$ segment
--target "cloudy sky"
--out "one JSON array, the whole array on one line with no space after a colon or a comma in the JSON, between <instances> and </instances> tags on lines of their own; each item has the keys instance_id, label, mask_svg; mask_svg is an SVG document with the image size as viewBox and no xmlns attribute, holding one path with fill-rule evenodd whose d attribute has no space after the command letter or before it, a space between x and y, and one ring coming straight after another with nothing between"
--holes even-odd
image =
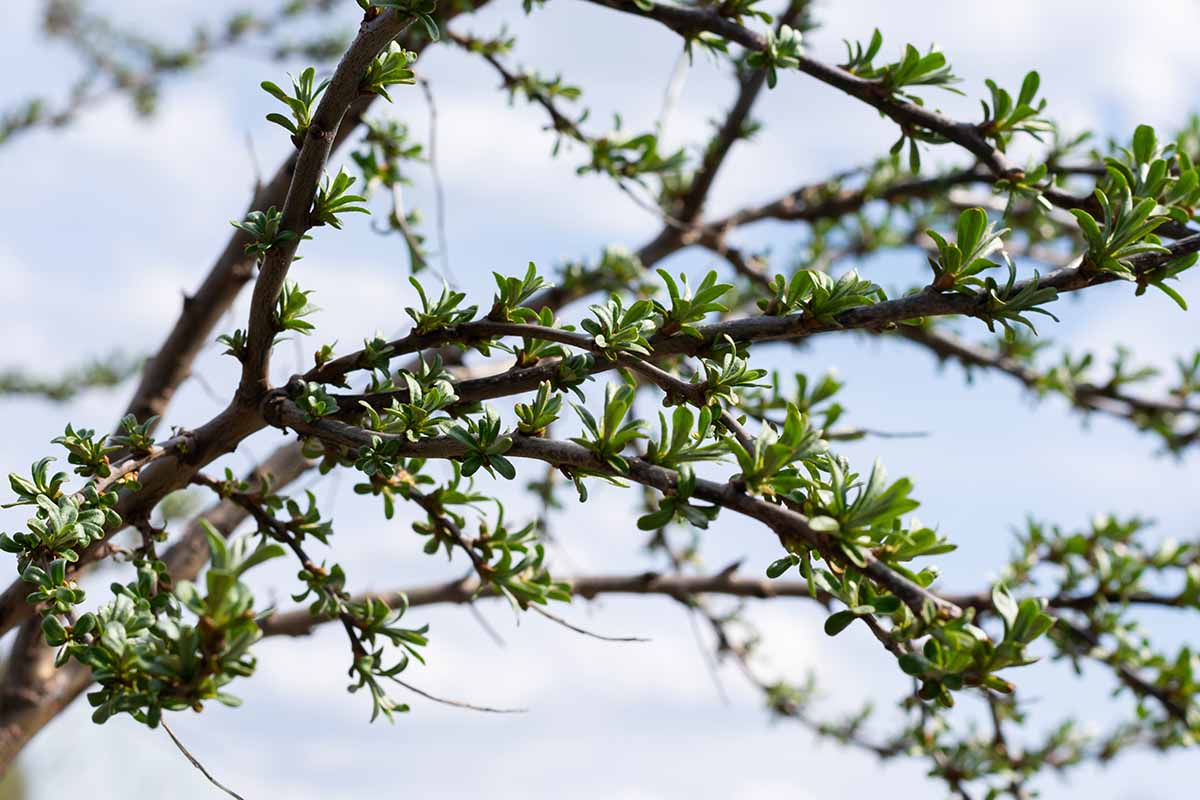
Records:
<instances>
[{"instance_id":1,"label":"cloudy sky","mask_svg":"<svg viewBox=\"0 0 1200 800\"><path fill-rule=\"evenodd\" d=\"M769 724L760 701L730 666L720 673L728 702L716 691L683 612L669 600L608 599L568 610L571 618L603 632L648 637L651 643L617 645L582 638L531 615L518 626L505 608L482 610L507 641L502 649L461 609L415 609L410 619L433 626L428 663L411 680L429 691L493 705L528 707L527 715L483 716L420 702L394 725L368 725L366 701L343 692L348 655L337 631L261 645L259 674L237 687L247 705L178 719L176 730L221 779L249 798L350 798L378 792L433 796L628 798L851 798L886 787L899 796L938 796L919 764L889 765L821 743L796 726ZM282 79L288 67L246 53L231 55L168 87L154 121L136 121L122 102L100 106L67 131L34 133L0 149L0 339L5 345L0 365L27 364L53 373L97 354L150 352L176 316L181 290L197 285L244 207L256 163L271 171L291 145L261 118L271 107L257 82ZM1195 537L1197 458L1157 459L1152 442L1104 419L1083 426L1056 401L1036 406L1005 381L981 375L972 385L902 345L831 336L804 350L775 354L776 364L817 374L834 367L846 381L850 422L878 429L933 431L920 440L869 440L844 449L857 464L880 455L893 473L915 476L923 521L934 522L962 548L942 562L949 589L978 588L1009 549L1012 527L1029 514L1073 526L1097 512L1152 513L1163 536ZM816 54L837 59L843 38L863 39L878 25L892 50L902 42L939 42L974 96L989 76L1010 87L1036 66L1053 113L1069 127L1125 137L1141 122L1173 129L1195 108L1200 61L1194 40L1200 9L1185 0L1130 3L965 2L819 2L820 29L808 41ZM436 95L452 269L474 300L488 302L490 273L595 256L605 244L639 245L656 232L656 221L599 178L575 178L578 151L550 160L551 140L536 109L508 106L486 64L440 47L420 63ZM506 21L518 40L517 61L582 86L597 126L619 109L631 131L652 126L678 50L672 34L581 2L556 0L526 20L517 2L498 3L454 30L491 35ZM758 107L767 128L753 147L737 147L718 180L711 211L729 210L873 158L892 142L895 127L830 89L799 75L786 75ZM99 729L79 706L51 725L26 752L37 799L84 791L100 799L171 787L181 799L215 796L162 735L119 718ZM295 271L303 286L317 290L321 341L356 342L375 329L397 333L413 298L399 241L370 235L366 221L354 220L342 234L322 230ZM819 609L783 600L749 609L766 638L763 665L769 674L798 678L813 669L827 697L821 708L836 716L874 697L886 710L903 685L891 659L854 627L832 644L821 632ZM1162 365L1197 346L1200 324L1154 292L1136 302L1127 286L1111 286L1057 305L1063 323L1046 327L1064 346L1109 352L1116 341L1129 343L1141 359ZM376 505L353 497L348 480L315 488L338 527L338 556L359 588L383 589L457 576L461 569L423 557L405 518L385 525ZM633 512L617 493L599 491L596 501L559 517L561 572L643 570ZM69 53L37 35L39 2L8 0L0 41L6 79L0 86L0 110L32 94L61 93L79 69ZM0 466L19 471L44 454L65 422L108 428L131 387L85 395L63 408L1 399ZM1108 769L1077 772L1072 786L1046 785L1050 796L1162 797L1177 794L1198 757L1132 755ZM1075 682L1062 667L1046 663L1021 675L1047 724L1070 712L1100 725L1115 718L1108 676L1091 674ZM730 102L730 81L698 57L665 135L686 145ZM236 5L225 0L109 0L115 14L182 38L194 18L216 19ZM204 386L226 393L234 383L233 362L210 347L170 413L167 424L194 425L219 408ZM777 555L769 537L735 520L724 520L705 540L713 566L744 557L752 575ZM921 266L916 257L879 260L871 277L898 286ZM394 113L423 133L429 116L417 91L399 91ZM738 240L786 253L792 239L779 227L761 226ZM279 436L264 433L228 464L240 471L276 445ZM266 595L288 602L290 564L262 576ZM669 266L694 273L717 265L700 253L684 253ZM411 200L432 209L429 179L418 173ZM974 99L937 98L947 111L975 115ZM289 344L276 357L279 378L294 371L297 355ZM0 530L22 525L23 511L0 511ZM336 25L353 26L353 3L347 0ZM1197 300L1195 275L1182 283L1185 296ZM245 318L242 303L224 329Z\"/></svg>"}]
</instances>

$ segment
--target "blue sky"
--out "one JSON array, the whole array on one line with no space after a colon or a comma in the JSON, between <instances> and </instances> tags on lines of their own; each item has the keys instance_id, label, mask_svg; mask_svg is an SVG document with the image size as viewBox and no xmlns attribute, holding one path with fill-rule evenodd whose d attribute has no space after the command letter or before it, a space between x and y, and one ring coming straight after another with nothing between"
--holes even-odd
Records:
<instances>
[{"instance_id":1,"label":"blue sky","mask_svg":"<svg viewBox=\"0 0 1200 800\"><path fill-rule=\"evenodd\" d=\"M237 687L246 707L179 718L175 729L221 779L249 798L347 798L375 792L438 796L648 798L857 797L885 786L902 796L937 793L916 763L886 766L815 740L795 725L772 725L732 667L722 671L728 705L716 693L682 611L665 599L610 599L569 609L570 617L600 631L650 637L650 644L607 644L579 637L534 616L515 622L499 605L482 609L508 642L498 649L463 609L415 609L410 619L432 624L430 664L410 676L422 689L488 704L529 707L527 715L489 717L422 703L393 726L367 724L366 700L343 693L348 655L337 631L261 645L259 674ZM34 133L1 149L0 338L6 345L1 364L26 363L52 372L114 349L136 354L152 350L176 314L181 291L198 283L244 208L256 161L271 171L291 145L263 119L271 102L256 86L295 68L234 54L170 86L154 121L135 121L121 102L101 106L67 131ZM849 422L883 430L929 430L924 440L867 440L842 449L859 465L881 456L891 472L915 477L923 521L937 524L961 549L941 562L947 588L977 588L1010 546L1011 530L1027 513L1073 526L1097 512L1153 512L1163 536L1195 537L1197 457L1156 458L1151 441L1105 419L1084 426L1055 400L1036 405L1000 378L980 376L972 386L906 345L835 336L766 356L781 367L817 374L834 367L845 381ZM1200 11L1184 1L1133 4L878 2L819 3L822 26L808 41L817 54L837 59L842 38L866 38L877 24L892 47L936 41L945 49L971 98L936 97L945 110L972 117L986 76L1011 86L1035 66L1056 118L1124 138L1142 121L1172 129L1194 109L1200 64L1193 37ZM492 269L514 275L531 259L544 266L594 256L607 244L639 245L656 232L656 221L599 178L575 178L578 150L549 160L552 140L537 109L507 105L488 66L460 53L437 49L420 62L437 98L452 269L474 300L488 302ZM517 61L582 86L596 127L620 108L631 131L653 125L677 51L674 35L587 4L557 0L526 20L512 1L452 26L458 32L494 33L505 20L518 40ZM892 143L895 128L873 112L800 75L784 75L758 109L766 128L754 147L737 147L718 181L710 211L718 214L871 159ZM51 725L27 752L38 798L85 790L98 799L156 790L170 781L181 799L215 796L163 736L121 719L95 728L79 706ZM405 329L403 307L413 301L400 240L371 236L366 220L354 220L343 234L323 229L307 248L295 276L318 294L320 341L356 342L378 328L389 334ZM815 669L829 714L852 711L866 697L887 705L904 684L891 659L854 627L834 642L820 632L820 609L783 601L749 608L765 636L764 669L793 679ZM1115 342L1128 342L1141 359L1165 366L1200 342L1197 317L1152 294L1135 301L1128 286L1109 286L1060 303L1043 331L1068 347L1108 353ZM314 489L337 523L337 554L358 588L384 589L456 576L462 568L422 556L407 517L385 524L376 505L352 496L349 477ZM561 572L644 570L634 512L623 494L601 490L594 501L557 519ZM77 71L73 59L35 34L39 2L11 0L0 39L9 78L0 88L0 109L30 95L64 90ZM65 423L109 427L130 386L53 407L0 399L9 426L0 444L0 466L19 471L44 454ZM1178 793L1197 756L1134 755L1105 770L1084 770L1070 786L1045 785L1051 796L1163 797ZM1072 681L1061 666L1045 663L1021 675L1047 724L1069 712L1101 724L1121 708L1105 674ZM689 145L730 100L730 82L699 57L666 136ZM732 518L705 536L706 556L714 567L742 557L753 575L776 555L770 536ZM125 0L108 6L157 30L186 34L179 21L219 16L235 4ZM170 411L167 424L194 425L218 409L199 381L190 381ZM233 362L211 347L195 370L219 394L234 385ZM922 266L916 255L872 262L871 278L900 286ZM393 112L423 134L428 111L416 90L397 92ZM787 253L793 237L769 224L746 232L737 240ZM291 565L263 574L264 597L288 601ZM689 251L667 265L694 274L719 264ZM410 199L431 214L433 193L419 170ZM275 356L280 379L295 370L297 350L284 344ZM248 443L249 454L264 456L280 439L267 432ZM0 530L21 525L23 511L0 511ZM1198 299L1194 274L1181 284L1185 297ZM1175 640L1190 632L1167 621L1163 633ZM243 301L223 329L244 320ZM237 454L228 465L243 471L250 460ZM338 23L353 26L353 2Z\"/></svg>"}]
</instances>

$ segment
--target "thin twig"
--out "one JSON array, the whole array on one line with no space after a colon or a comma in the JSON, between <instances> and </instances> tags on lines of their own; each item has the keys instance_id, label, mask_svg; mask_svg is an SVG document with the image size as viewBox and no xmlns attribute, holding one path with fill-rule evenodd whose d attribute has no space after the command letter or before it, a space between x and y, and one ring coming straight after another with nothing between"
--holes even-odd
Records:
<instances>
[{"instance_id":1,"label":"thin twig","mask_svg":"<svg viewBox=\"0 0 1200 800\"><path fill-rule=\"evenodd\" d=\"M508 647L506 641L473 603L468 603L467 608L473 617L484 631L487 636L498 646L502 648Z\"/></svg>"},{"instance_id":2,"label":"thin twig","mask_svg":"<svg viewBox=\"0 0 1200 800\"><path fill-rule=\"evenodd\" d=\"M693 637L708 673L712 680L722 704L728 706L731 702L726 688L720 674L720 667L714 655L705 644L697 618L700 614L699 610L688 604L684 603L685 610Z\"/></svg>"},{"instance_id":3,"label":"thin twig","mask_svg":"<svg viewBox=\"0 0 1200 800\"><path fill-rule=\"evenodd\" d=\"M572 631L589 637L608 642L650 642L648 638L634 637L614 637L599 634L577 626L554 614L536 605L530 605L529 608L544 617Z\"/></svg>"},{"instance_id":4,"label":"thin twig","mask_svg":"<svg viewBox=\"0 0 1200 800\"><path fill-rule=\"evenodd\" d=\"M656 125L657 136L662 139L668 121L678 105L679 99L685 84L690 64L690 57L686 49L682 49L673 68L664 94L663 103Z\"/></svg>"},{"instance_id":5,"label":"thin twig","mask_svg":"<svg viewBox=\"0 0 1200 800\"><path fill-rule=\"evenodd\" d=\"M194 767L202 773L206 779L216 787L228 795L239 800L246 800L241 795L225 786L215 779L204 766L186 747L175 734L165 720L160 720L160 724L175 745Z\"/></svg>"},{"instance_id":6,"label":"thin twig","mask_svg":"<svg viewBox=\"0 0 1200 800\"><path fill-rule=\"evenodd\" d=\"M405 682L393 677L393 681L404 688L431 701L448 706L487 713L506 714L527 713L528 709L522 708L506 709L475 705L461 701L452 700L436 696Z\"/></svg>"},{"instance_id":7,"label":"thin twig","mask_svg":"<svg viewBox=\"0 0 1200 800\"><path fill-rule=\"evenodd\" d=\"M442 265L443 274L451 285L458 285L450 265L446 224L445 193L438 163L438 116L437 109L428 79L420 78L419 84L429 108L429 169L434 186L436 210L436 224L438 240L438 252Z\"/></svg>"}]
</instances>

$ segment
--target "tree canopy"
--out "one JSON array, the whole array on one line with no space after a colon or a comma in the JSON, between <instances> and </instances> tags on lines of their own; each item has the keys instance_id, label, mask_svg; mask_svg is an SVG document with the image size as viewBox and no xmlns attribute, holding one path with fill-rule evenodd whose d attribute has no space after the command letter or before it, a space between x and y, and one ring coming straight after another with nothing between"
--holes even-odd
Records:
<instances>
[{"instance_id":1,"label":"tree canopy","mask_svg":"<svg viewBox=\"0 0 1200 800\"><path fill-rule=\"evenodd\" d=\"M434 697L420 688L425 659L439 644L420 607L504 600L517 615L538 613L584 636L600 636L562 614L574 602L607 594L664 595L685 606L760 692L770 714L882 759L918 759L951 797L1031 797L1049 775L1136 749L1190 748L1200 728L1200 658L1190 644L1159 637L1147 610L1187 619L1200 608L1200 540L1159 538L1147 517L1100 516L1077 528L1028 518L993 576L940 574L938 558L965 543L958 532L920 521L914 479L843 455L842 444L889 434L848 422L838 377L791 355L830 336L901 342L975 374L999 374L1035 398L1059 397L1082 415L1112 418L1137 430L1167 457L1182 457L1200 442L1200 350L1180 354L1173 374L1161 374L1130 353L1070 352L1041 335L1060 316L1083 314L1097 286L1122 285L1128 302L1159 292L1187 311L1182 281L1200 253L1200 117L1175 132L1139 125L1114 142L1072 133L1056 122L1036 70L1015 86L971 86L954 75L953 51L895 41L868 25L839 61L818 60L805 45L821 14L809 1L556 0L604 7L629 24L664 28L679 59L662 116L694 60L718 63L737 88L730 107L709 109L714 129L693 147L668 148L660 131L593 119L584 87L518 65L516 38L468 31L487 0L358 0L360 26L348 42L305 24L345 11L351 0L290 0L198 29L180 46L122 26L82 1L50 0L44 27L84 55L87 70L65 101L34 99L0 116L0 144L68 124L111 95L127 95L147 115L174 78L229 50L253 46L309 65L290 76L264 66L260 109L292 154L257 185L247 213L232 220L228 242L146 359L100 359L56 376L16 367L0 372L0 393L64 401L87 389L138 383L111 433L68 422L38 461L9 475L10 502L29 518L0 537L16 568L0 600L0 633L15 632L0 705L0 765L9 766L32 736L82 694L97 725L124 714L151 729L216 702L236 706L263 637L303 635L324 624L344 629L352 697L366 719L420 726L412 696L493 712L490 698ZM608 181L661 227L638 249L613 244L582 260L497 271L488 289L459 282L448 268L441 192L422 214L405 192L414 171L437 165L436 147L384 109L433 101L421 62L435 48L455 49L485 63L509 98L541 109L556 158L583 176ZM802 81L872 109L897 137L889 153L863 153L861 165L717 216L708 212L713 186L731 151L787 131L759 128L753 107L783 81ZM770 678L755 658L756 633L722 598L803 598L823 607L830 649L847 628L867 630L908 689L895 699L904 723L889 727L865 709L830 718L817 709L813 682ZM310 240L355 236L358 213L402 246L414 301L393 319L365 320L360 344L323 339L317 297L294 268ZM338 562L341 531L304 478L343 472L383 520L410 521L436 580L383 593L360 590L384 576L351 574ZM634 547L646 550L647 570L628 574L571 573L548 556L551 514L615 486L638 512ZM1040 717L1021 685L1042 659L1104 672L1122 720L1104 731ZM204 347L215 341L239 369L236 383L212 387L223 409L164 432L158 424ZM774 560L715 567L704 559L706 530L720 517L773 544ZM275 558L293 561L292 605L274 606L245 576ZM741 232L764 222L788 227L799 245L784 256L738 244ZM928 268L909 286L869 272L869 259L890 251ZM225 457L268 429L285 442L246 473ZM311 359L286 381L273 380L273 353L286 340L301 340ZM660 265L688 248L710 254L714 268L688 275ZM976 116L956 119L936 109L948 92L980 99ZM248 316L228 321L242 290L251 293ZM81 582L109 562L110 587ZM540 14L544 0L528 0L508 13ZM436 578L447 560L460 577ZM405 325L391 338L370 329Z\"/></svg>"}]
</instances>

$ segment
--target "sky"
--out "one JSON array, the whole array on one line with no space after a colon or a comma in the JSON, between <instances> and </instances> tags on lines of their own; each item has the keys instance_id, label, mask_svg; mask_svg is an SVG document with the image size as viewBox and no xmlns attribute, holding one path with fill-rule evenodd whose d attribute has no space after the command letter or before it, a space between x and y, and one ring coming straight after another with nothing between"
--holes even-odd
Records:
<instances>
[{"instance_id":1,"label":"sky","mask_svg":"<svg viewBox=\"0 0 1200 800\"><path fill-rule=\"evenodd\" d=\"M263 641L257 675L235 686L246 706L178 717L174 729L219 778L248 798L351 798L373 793L447 797L700 798L851 798L888 788L898 796L940 796L918 762L889 764L821 742L796 725L770 723L760 700L729 665L719 671L727 702L716 689L683 610L665 598L607 598L565 609L565 616L600 632L650 638L640 645L598 642L494 604L480 610L506 641L500 648L462 608L418 608L406 619L432 625L429 664L409 676L425 690L483 704L530 709L518 715L480 715L421 702L393 725L367 723L369 704L344 692L349 655L336 629L303 639ZM257 85L297 67L235 52L168 86L152 121L136 120L122 101L99 105L67 130L31 133L0 149L0 336L3 366L23 364L51 373L108 352L151 352L174 319L182 292L197 285L245 207L256 166L271 172L291 145L263 116L274 108ZM914 476L922 521L936 524L961 550L939 560L949 590L984 586L1027 513L1072 527L1096 513L1151 513L1163 536L1195 537L1197 455L1160 458L1151 440L1107 419L1082 422L1058 401L1036 404L1000 377L981 375L968 387L961 374L902 344L833 336L767 355L773 364L814 374L838 370L851 425L932 432L922 439L870 439L841 448L858 465L880 457L893 474ZM1139 122L1173 129L1196 109L1200 55L1193 42L1200 8L1189 2L863 2L818 2L819 29L807 41L819 58L838 59L843 38L866 39L877 25L889 54L903 42L943 47L972 98L936 97L946 111L973 118L985 77L1011 87L1036 66L1053 115L1068 126L1125 138ZM549 158L553 141L538 110L506 101L486 63L439 47L420 61L436 97L452 271L474 301L489 302L492 270L515 275L531 260L543 266L593 257L609 243L638 247L659 225L601 178L576 178L580 150ZM508 1L450 26L459 33L493 34L505 23L517 38L516 61L583 87L593 126L603 126L619 108L630 131L653 126L678 49L673 33L582 2L555 0L527 19ZM717 180L709 212L716 215L875 158L894 141L895 127L870 110L799 74L785 74L756 110L766 127L753 146L737 146ZM187 799L217 796L162 735L120 718L97 728L78 705L46 728L24 755L36 799L82 792L101 799L163 789ZM377 328L388 335L405 330L403 307L415 301L400 240L371 235L368 221L355 219L340 233L322 229L295 272L320 307L320 340L351 346ZM764 636L764 671L796 680L812 669L833 717L874 698L886 719L903 683L892 659L854 625L834 642L821 633L822 610L786 599L747 608ZM1155 292L1135 301L1128 286L1107 286L1059 303L1044 331L1064 347L1109 353L1116 342L1129 344L1141 360L1164 366L1197 346L1200 323ZM336 552L356 588L381 590L457 577L463 566L425 558L404 514L387 524L375 503L353 496L348 478L312 485L338 530ZM600 489L593 502L557 517L555 559L562 573L645 570L633 505L618 492ZM39 2L9 0L0 34L0 110L30 95L64 92L79 68L69 53L38 35ZM0 467L19 472L46 453L66 422L107 429L133 387L86 393L63 407L0 398L8 428L0 441ZM1177 795L1200 758L1134 754L1108 768L1077 771L1069 785L1044 782L1048 797L1152 798ZM1074 678L1060 665L1044 662L1020 675L1047 724L1068 713L1100 725L1126 707L1103 673ZM698 57L664 135L676 145L693 145L733 96L729 79ZM164 422L187 427L206 420L235 381L234 362L209 346ZM184 37L193 18L219 19L234 3L126 0L99 4L154 31ZM753 576L778 555L768 535L732 518L705 534L706 560L716 568L739 558ZM916 275L923 259L912 254L864 264L874 280L896 287ZM780 225L763 225L738 234L737 242L787 254L794 238ZM294 567L274 564L255 577L265 596L287 605ZM418 92L400 90L392 112L424 136L429 113ZM268 431L224 462L242 472L281 441ZM431 218L434 194L426 172L417 171L408 197ZM685 252L666 265L693 274L719 266L703 253ZM276 379L296 371L298 347L277 350ZM0 531L21 526L25 511L0 511ZM221 330L231 330L246 316L244 297ZM328 24L352 28L354 3ZM1180 290L1195 302L1198 276L1188 275ZM1164 636L1186 639L1192 632L1167 621Z\"/></svg>"}]
</instances>

